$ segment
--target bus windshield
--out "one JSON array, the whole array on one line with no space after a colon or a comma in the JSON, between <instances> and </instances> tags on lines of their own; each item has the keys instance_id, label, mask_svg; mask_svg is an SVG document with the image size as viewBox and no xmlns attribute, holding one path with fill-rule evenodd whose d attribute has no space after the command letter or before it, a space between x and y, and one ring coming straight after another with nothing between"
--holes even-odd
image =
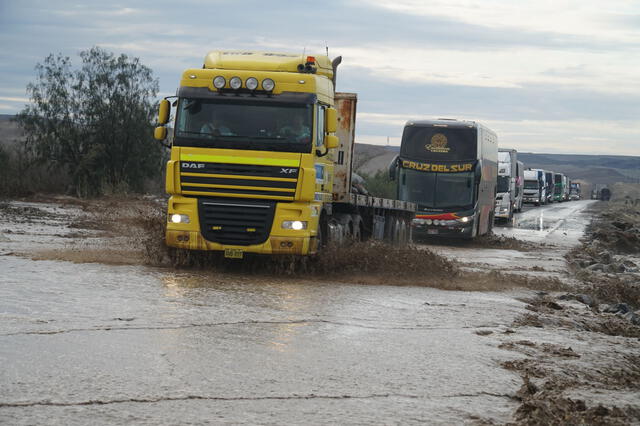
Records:
<instances>
[{"instance_id":1,"label":"bus windshield","mask_svg":"<svg viewBox=\"0 0 640 426\"><path fill-rule=\"evenodd\" d=\"M178 107L175 132L174 145L213 148L268 150L294 152L311 152L313 104L287 104L255 100L236 101L228 99L219 100L190 98L180 98Z\"/></svg>"},{"instance_id":2,"label":"bus windshield","mask_svg":"<svg viewBox=\"0 0 640 426\"><path fill-rule=\"evenodd\" d=\"M444 209L468 209L473 208L474 202L474 172L454 173L427 173L409 169L401 169L400 174L399 199L416 203L422 207Z\"/></svg>"},{"instance_id":3,"label":"bus windshield","mask_svg":"<svg viewBox=\"0 0 640 426\"><path fill-rule=\"evenodd\" d=\"M524 185L524 189L539 189L539 182L536 180L525 180Z\"/></svg>"}]
</instances>

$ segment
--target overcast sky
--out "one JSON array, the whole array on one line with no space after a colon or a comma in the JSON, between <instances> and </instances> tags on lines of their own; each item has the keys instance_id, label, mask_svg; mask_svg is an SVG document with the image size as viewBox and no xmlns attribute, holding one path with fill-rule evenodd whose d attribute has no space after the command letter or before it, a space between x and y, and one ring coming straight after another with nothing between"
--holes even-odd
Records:
<instances>
[{"instance_id":1,"label":"overcast sky","mask_svg":"<svg viewBox=\"0 0 640 426\"><path fill-rule=\"evenodd\" d=\"M201 66L206 52L218 49L242 49L322 53L328 44L330 56L344 56L338 72L338 91L358 92L357 142L398 144L403 125L408 119L444 117L481 121L498 133L500 146L528 152L640 155L640 0L442 0L264 1L221 0L100 2L0 0L0 114L14 114L28 102L25 86L35 79L34 66L50 53L63 53L79 64L78 52L98 45L110 51L140 57L159 79L162 95L174 94L182 69Z\"/></svg>"}]
</instances>

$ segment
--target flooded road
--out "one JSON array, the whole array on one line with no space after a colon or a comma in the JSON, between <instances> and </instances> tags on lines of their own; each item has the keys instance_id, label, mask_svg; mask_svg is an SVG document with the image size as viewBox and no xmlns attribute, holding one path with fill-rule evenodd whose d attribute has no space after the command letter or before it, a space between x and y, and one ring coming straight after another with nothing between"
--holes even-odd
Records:
<instances>
[{"instance_id":1,"label":"flooded road","mask_svg":"<svg viewBox=\"0 0 640 426\"><path fill-rule=\"evenodd\" d=\"M496 235L530 243L525 250L513 248L479 248L472 245L459 244L451 245L427 244L430 249L450 259L458 261L474 270L509 272L544 278L555 278L572 282L564 256L570 248L577 246L591 217L587 210L595 202L590 200L581 200L536 207L525 206L522 213L515 214L512 221L497 221L492 232Z\"/></svg>"},{"instance_id":2,"label":"flooded road","mask_svg":"<svg viewBox=\"0 0 640 426\"><path fill-rule=\"evenodd\" d=\"M188 424L221 423L288 424L456 423L480 420L508 422L518 404L515 394L523 383L519 374L501 367L501 363L525 356L498 346L514 332L510 327L527 304L520 299L531 291L483 292L444 291L426 287L379 285L203 272L181 272L173 269L30 259L28 253L46 248L56 252L78 243L68 235L80 232L82 240L96 237L91 232L68 228L64 215L48 207L53 216L21 224L4 216L0 221L0 365L0 424ZM581 231L574 222L587 201L558 206L571 212L553 211L554 206L521 214L515 227L501 229L506 233L547 233L564 232L560 220L567 226L567 234L576 235ZM445 252L471 253L472 249L441 249ZM543 229L535 228L544 212Z\"/></svg>"},{"instance_id":3,"label":"flooded road","mask_svg":"<svg viewBox=\"0 0 640 426\"><path fill-rule=\"evenodd\" d=\"M519 386L519 376L498 367L498 360L512 357L473 332L479 329L507 327L523 304L501 294L457 293L421 288L245 280L241 277L185 274L146 268L103 266L29 260L6 256L0 258L0 269L12 272L0 282L0 361L1 365L0 419L9 424L48 423L52 417L62 424L86 424L90 422L182 424L192 422L306 423L363 422L453 421L478 416L505 420L515 405L508 396ZM483 313L493 309L491 318Z\"/></svg>"},{"instance_id":4,"label":"flooded road","mask_svg":"<svg viewBox=\"0 0 640 426\"><path fill-rule=\"evenodd\" d=\"M584 228L590 219L590 215L584 214L585 209L596 201L590 200L575 201L549 204L545 206L535 207L525 205L522 212L514 215L513 221L499 221L494 228L494 232L499 235L514 237L525 241L542 242L563 247L575 246L582 235Z\"/></svg>"}]
</instances>

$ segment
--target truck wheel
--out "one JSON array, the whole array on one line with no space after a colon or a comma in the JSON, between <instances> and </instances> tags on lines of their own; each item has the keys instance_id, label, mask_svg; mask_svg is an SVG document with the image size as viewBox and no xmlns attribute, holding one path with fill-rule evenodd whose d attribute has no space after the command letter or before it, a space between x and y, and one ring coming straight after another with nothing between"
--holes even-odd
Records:
<instances>
[{"instance_id":1,"label":"truck wheel","mask_svg":"<svg viewBox=\"0 0 640 426\"><path fill-rule=\"evenodd\" d=\"M326 218L323 214L319 221L316 238L317 244L316 253L321 252L325 248L329 238Z\"/></svg>"},{"instance_id":2,"label":"truck wheel","mask_svg":"<svg viewBox=\"0 0 640 426\"><path fill-rule=\"evenodd\" d=\"M407 224L403 219L400 223L401 231L401 235L399 243L401 246L405 246L408 244L410 237L410 232L409 228Z\"/></svg>"},{"instance_id":3,"label":"truck wheel","mask_svg":"<svg viewBox=\"0 0 640 426\"><path fill-rule=\"evenodd\" d=\"M360 215L356 214L352 216L352 222L353 226L352 235L353 240L357 241L359 242L364 240L363 225L363 221Z\"/></svg>"},{"instance_id":4,"label":"truck wheel","mask_svg":"<svg viewBox=\"0 0 640 426\"><path fill-rule=\"evenodd\" d=\"M393 221L393 227L392 242L395 246L400 244L401 232L401 226L400 221L396 219L396 220Z\"/></svg>"}]
</instances>

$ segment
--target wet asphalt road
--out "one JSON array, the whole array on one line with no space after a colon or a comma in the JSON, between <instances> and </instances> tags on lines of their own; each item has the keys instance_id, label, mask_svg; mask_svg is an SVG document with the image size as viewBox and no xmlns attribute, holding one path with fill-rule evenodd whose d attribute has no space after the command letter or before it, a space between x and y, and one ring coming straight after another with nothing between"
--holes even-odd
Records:
<instances>
[{"instance_id":1,"label":"wet asphalt road","mask_svg":"<svg viewBox=\"0 0 640 426\"><path fill-rule=\"evenodd\" d=\"M11 255L0 256L0 396L0 423L5 424L284 424L366 424L457 423L479 419L508 422L518 403L512 397L523 382L518 375L499 366L518 355L498 348L497 340L476 334L480 329L498 332L508 327L525 306L511 293L457 292L418 287L376 286L172 271L168 269L32 260ZM0 248L16 250L14 239L0 239Z\"/></svg>"}]
</instances>

